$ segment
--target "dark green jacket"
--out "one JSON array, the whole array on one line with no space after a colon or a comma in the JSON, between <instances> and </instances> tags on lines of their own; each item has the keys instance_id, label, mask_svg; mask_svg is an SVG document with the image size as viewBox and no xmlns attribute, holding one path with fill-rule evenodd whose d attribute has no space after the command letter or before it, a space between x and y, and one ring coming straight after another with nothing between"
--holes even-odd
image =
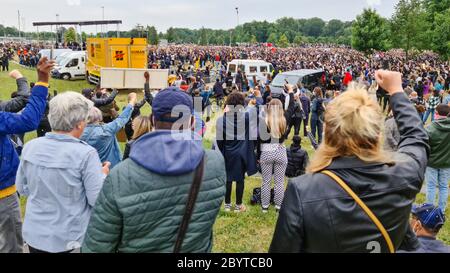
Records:
<instances>
[{"instance_id":1,"label":"dark green jacket","mask_svg":"<svg viewBox=\"0 0 450 273\"><path fill-rule=\"evenodd\" d=\"M166 133L157 132L145 135L134 143L131 150L130 158L117 165L106 179L93 211L82 248L82 252L123 252L127 253L144 252L172 252L187 200L188 193L193 180L194 170L197 165L198 155L205 155L204 175L199 194L183 245L182 252L197 253L211 252L212 246L212 230L225 194L225 184L226 176L224 160L220 152L211 150L203 152L202 148L183 141L164 141L169 138ZM177 145L183 145L184 150L178 150ZM190 163L193 162L192 166L186 169ZM182 174L175 174L181 170Z\"/></svg>"},{"instance_id":2,"label":"dark green jacket","mask_svg":"<svg viewBox=\"0 0 450 273\"><path fill-rule=\"evenodd\" d=\"M429 125L426 129L428 133L429 137L429 142L431 149L431 153L429 159L428 166L437 169L450 168L450 118L446 118L444 119L438 120Z\"/></svg>"}]
</instances>

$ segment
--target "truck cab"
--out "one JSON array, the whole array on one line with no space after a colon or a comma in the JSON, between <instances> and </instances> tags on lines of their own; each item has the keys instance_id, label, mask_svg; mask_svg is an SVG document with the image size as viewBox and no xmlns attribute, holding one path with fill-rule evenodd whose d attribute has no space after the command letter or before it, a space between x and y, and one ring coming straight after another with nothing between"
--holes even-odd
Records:
<instances>
[{"instance_id":1,"label":"truck cab","mask_svg":"<svg viewBox=\"0 0 450 273\"><path fill-rule=\"evenodd\" d=\"M80 52L75 52L65 55L60 59L55 67L52 72L52 77L60 79L69 80L81 79L85 79L86 73L86 51L78 51Z\"/></svg>"}]
</instances>

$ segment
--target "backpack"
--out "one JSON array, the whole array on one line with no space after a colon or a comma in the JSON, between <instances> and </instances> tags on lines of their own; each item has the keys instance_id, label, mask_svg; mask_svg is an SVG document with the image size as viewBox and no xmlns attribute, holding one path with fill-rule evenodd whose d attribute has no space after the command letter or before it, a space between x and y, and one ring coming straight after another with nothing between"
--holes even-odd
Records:
<instances>
[{"instance_id":1,"label":"backpack","mask_svg":"<svg viewBox=\"0 0 450 273\"><path fill-rule=\"evenodd\" d=\"M261 204L261 188L259 187L253 189L253 193L250 200L250 204L252 205L256 205ZM274 204L274 190L272 187L271 191L271 195L270 200L271 204Z\"/></svg>"}]
</instances>

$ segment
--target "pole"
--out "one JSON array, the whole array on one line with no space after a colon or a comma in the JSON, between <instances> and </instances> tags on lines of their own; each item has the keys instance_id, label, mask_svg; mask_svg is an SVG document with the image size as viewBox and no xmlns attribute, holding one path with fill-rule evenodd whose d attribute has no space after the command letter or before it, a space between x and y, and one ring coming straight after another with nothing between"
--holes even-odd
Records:
<instances>
[{"instance_id":1,"label":"pole","mask_svg":"<svg viewBox=\"0 0 450 273\"><path fill-rule=\"evenodd\" d=\"M18 24L19 36L19 40L21 37L21 29L20 14L20 10L18 10Z\"/></svg>"},{"instance_id":2,"label":"pole","mask_svg":"<svg viewBox=\"0 0 450 273\"><path fill-rule=\"evenodd\" d=\"M237 30L238 25L239 27L239 7L236 7L237 20L237 24L236 29ZM238 40L236 35L236 41L238 44ZM236 30L236 34L237 32Z\"/></svg>"},{"instance_id":3,"label":"pole","mask_svg":"<svg viewBox=\"0 0 450 273\"><path fill-rule=\"evenodd\" d=\"M102 37L105 37L104 32L104 27L103 23L102 23L101 27ZM105 19L103 18L105 18L104 13L104 8L106 7L102 6L101 9L102 7L102 18L103 22Z\"/></svg>"},{"instance_id":4,"label":"pole","mask_svg":"<svg viewBox=\"0 0 450 273\"><path fill-rule=\"evenodd\" d=\"M59 25L60 24L56 25L56 38L57 36L56 40L58 41L59 39L59 35L58 31L59 27ZM59 14L56 14L56 19L58 23L59 23Z\"/></svg>"}]
</instances>

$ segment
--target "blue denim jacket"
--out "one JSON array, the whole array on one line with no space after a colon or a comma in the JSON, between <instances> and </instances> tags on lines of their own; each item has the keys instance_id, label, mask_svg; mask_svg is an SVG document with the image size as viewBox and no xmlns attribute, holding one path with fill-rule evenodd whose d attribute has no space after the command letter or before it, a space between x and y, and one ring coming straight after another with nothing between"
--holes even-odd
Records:
<instances>
[{"instance_id":1,"label":"blue denim jacket","mask_svg":"<svg viewBox=\"0 0 450 273\"><path fill-rule=\"evenodd\" d=\"M116 135L126 124L130 120L133 108L131 105L128 105L117 119L110 123L99 125L91 124L86 127L81 139L96 149L102 162L106 162L107 161L111 162L111 169L121 162L122 157L118 141L117 140Z\"/></svg>"},{"instance_id":2,"label":"blue denim jacket","mask_svg":"<svg viewBox=\"0 0 450 273\"><path fill-rule=\"evenodd\" d=\"M92 208L102 187L105 176L102 172L102 165L95 149L80 140L67 135L48 133L45 137L32 140L25 145L23 152L16 179L16 185L20 194L28 197L22 233L25 241L34 248L49 252L62 252L79 247L83 241L85 232L87 228Z\"/></svg>"}]
</instances>

